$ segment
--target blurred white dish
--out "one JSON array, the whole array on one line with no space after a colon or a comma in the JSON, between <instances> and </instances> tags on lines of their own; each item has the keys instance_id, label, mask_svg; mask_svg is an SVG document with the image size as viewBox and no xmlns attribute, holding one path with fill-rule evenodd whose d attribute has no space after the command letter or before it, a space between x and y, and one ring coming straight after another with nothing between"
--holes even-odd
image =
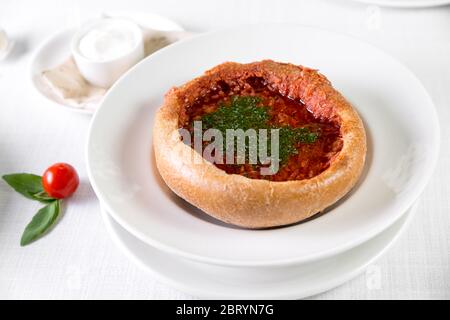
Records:
<instances>
[{"instance_id":1,"label":"blurred white dish","mask_svg":"<svg viewBox=\"0 0 450 320\"><path fill-rule=\"evenodd\" d=\"M68 104L61 98L55 95L49 90L47 85L43 82L42 71L56 67L68 59L71 54L71 41L73 36L77 30L74 28L69 28L55 33L45 40L35 52L31 60L30 71L30 75L32 83L39 93L55 106L59 107L63 106L72 111L88 114L93 114L97 106L88 106L85 108L77 108ZM128 11L123 12L104 13L104 16L113 17L121 17L129 19L144 27L149 28L166 31L182 31L183 29L180 25L175 22L163 17L154 14Z\"/></svg>"},{"instance_id":2,"label":"blurred white dish","mask_svg":"<svg viewBox=\"0 0 450 320\"><path fill-rule=\"evenodd\" d=\"M133 261L143 269L148 271L158 280L182 291L201 298L214 299L296 299L318 294L338 286L362 273L366 268L388 250L406 228L416 209L415 205L405 213L397 222L374 238L348 251L326 259L296 266L264 268L250 268L224 267L198 263L168 254L154 248L139 240L124 229L102 208L103 219L111 237L118 247Z\"/></svg>"},{"instance_id":3,"label":"blurred white dish","mask_svg":"<svg viewBox=\"0 0 450 320\"><path fill-rule=\"evenodd\" d=\"M413 8L428 7L441 6L445 5L450 4L450 0L352 0L354 1L383 6L393 7L406 8Z\"/></svg>"},{"instance_id":4,"label":"blurred white dish","mask_svg":"<svg viewBox=\"0 0 450 320\"><path fill-rule=\"evenodd\" d=\"M0 28L0 61L7 58L8 56L11 52L14 46L15 42L9 38L7 34L4 30Z\"/></svg>"},{"instance_id":5,"label":"blurred white dish","mask_svg":"<svg viewBox=\"0 0 450 320\"><path fill-rule=\"evenodd\" d=\"M292 265L320 259L337 254L356 246L380 233L400 218L419 196L431 176L437 159L439 146L439 125L433 103L421 84L410 71L387 54L368 44L347 36L323 30L295 25L275 24L262 24L233 28L191 38L163 49L138 64L116 83L106 96L91 123L86 153L89 178L97 195L110 214L129 232L158 249L202 262L224 265L243 266ZM218 222L174 195L161 180L152 158L152 135L153 117L165 94L172 86L182 84L223 61L251 62L268 58L318 68L354 105L364 120L368 136L368 152L366 168L359 183L351 193L324 214L304 223L282 228L262 230L244 230Z\"/></svg>"}]
</instances>

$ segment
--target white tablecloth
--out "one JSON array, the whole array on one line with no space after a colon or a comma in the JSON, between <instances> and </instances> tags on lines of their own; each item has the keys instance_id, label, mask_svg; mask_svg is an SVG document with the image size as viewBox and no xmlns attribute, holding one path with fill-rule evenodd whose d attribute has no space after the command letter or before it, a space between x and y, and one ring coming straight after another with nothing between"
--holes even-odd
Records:
<instances>
[{"instance_id":1,"label":"white tablecloth","mask_svg":"<svg viewBox=\"0 0 450 320\"><path fill-rule=\"evenodd\" d=\"M0 298L103 298L174 299L191 297L156 281L148 274L135 266L112 243L102 222L98 202L87 180L84 157L84 148L90 117L73 113L51 105L34 91L29 80L29 65L31 54L46 36L58 29L76 25L86 18L98 15L102 10L121 9L155 12L172 18L188 29L199 32L236 24L263 21L292 22L322 27L353 35L379 46L400 60L412 70L424 84L434 100L441 122L442 144L439 163L432 179L419 201L417 213L409 227L396 244L363 275L335 289L313 298L388 298L450 298L450 147L450 7L413 10L388 9L343 0L277 1L250 1L240 0L216 1L143 1L75 1L33 1L1 0L0 5L0 25L18 42L13 56L0 63L0 174L22 171L40 173L51 163L62 161L70 162L78 169L82 182L76 195L67 202L65 213L55 229L43 239L27 247L20 248L19 241L22 231L39 205L14 193L4 183L0 183Z\"/></svg>"}]
</instances>

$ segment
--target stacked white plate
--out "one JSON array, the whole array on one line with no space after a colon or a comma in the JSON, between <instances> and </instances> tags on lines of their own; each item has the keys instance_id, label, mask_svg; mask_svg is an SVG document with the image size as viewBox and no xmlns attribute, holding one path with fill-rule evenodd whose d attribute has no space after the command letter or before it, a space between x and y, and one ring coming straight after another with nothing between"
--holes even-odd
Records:
<instances>
[{"instance_id":1,"label":"stacked white plate","mask_svg":"<svg viewBox=\"0 0 450 320\"><path fill-rule=\"evenodd\" d=\"M394 59L373 46L343 35L303 26L279 24L260 24L229 29L195 37L172 45L154 54L134 67L111 88L93 119L87 146L87 161L90 180L104 208L103 217L114 239L131 258L166 282L194 295L207 298L301 298L327 290L355 276L389 247L398 236L411 215L410 209L427 183L437 160L439 145L439 133L437 117L431 100L423 87L411 72ZM168 89L185 82L224 61L250 62L268 58L316 68L328 77L336 88L351 101L365 122L369 147L366 166L359 183L350 194L323 214L309 221L289 227L264 230L245 230L218 222L174 195L162 181L155 167L152 152L152 128L154 115Z\"/></svg>"}]
</instances>

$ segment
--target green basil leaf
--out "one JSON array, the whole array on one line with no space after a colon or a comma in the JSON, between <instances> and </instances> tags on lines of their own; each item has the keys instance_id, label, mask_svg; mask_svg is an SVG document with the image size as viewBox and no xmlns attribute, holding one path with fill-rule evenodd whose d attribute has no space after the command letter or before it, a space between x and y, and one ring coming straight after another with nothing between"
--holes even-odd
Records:
<instances>
[{"instance_id":1,"label":"green basil leaf","mask_svg":"<svg viewBox=\"0 0 450 320\"><path fill-rule=\"evenodd\" d=\"M46 194L43 188L42 183L42 177L37 175L25 173L18 173L16 174L9 174L2 177L14 190L26 197L30 199L45 202L53 201L53 199Z\"/></svg>"},{"instance_id":2,"label":"green basil leaf","mask_svg":"<svg viewBox=\"0 0 450 320\"><path fill-rule=\"evenodd\" d=\"M22 236L20 244L23 246L27 245L39 238L47 231L51 228L57 219L59 215L60 211L60 200L55 200L39 210L25 229Z\"/></svg>"},{"instance_id":3,"label":"green basil leaf","mask_svg":"<svg viewBox=\"0 0 450 320\"><path fill-rule=\"evenodd\" d=\"M55 200L55 198L50 197L46 192L42 191L33 195L33 199L36 200L46 203L47 203L51 202Z\"/></svg>"}]
</instances>

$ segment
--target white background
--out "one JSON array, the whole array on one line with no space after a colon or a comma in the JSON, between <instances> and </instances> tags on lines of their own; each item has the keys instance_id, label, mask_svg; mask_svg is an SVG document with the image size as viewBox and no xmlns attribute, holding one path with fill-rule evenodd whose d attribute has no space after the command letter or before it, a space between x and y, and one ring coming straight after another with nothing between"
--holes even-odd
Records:
<instances>
[{"instance_id":1,"label":"white background","mask_svg":"<svg viewBox=\"0 0 450 320\"><path fill-rule=\"evenodd\" d=\"M411 10L382 8L343 0L305 0L251 1L245 0L143 1L68 1L46 0L34 1L0 0L0 24L18 43L12 57L0 63L0 174L22 171L40 173L50 164L61 161L72 163L78 170L82 181L77 194L66 203L65 213L55 229L43 239L25 248L19 246L20 235L39 205L14 194L4 183L0 182L0 298L72 298L76 299L97 298L175 299L192 297L153 280L151 276L134 265L113 245L102 223L98 202L87 179L84 158L84 148L90 117L73 113L49 104L33 90L28 78L30 55L42 41L55 31L78 24L87 18L96 16L103 10L114 9L148 11L168 16L181 24L188 30L200 32L237 24L262 21L291 22L321 27L353 35L380 47L400 60L416 74L432 96L440 119L442 140L440 159L433 178L420 199L417 213L409 227L396 244L364 274L340 287L312 298L348 298L352 299L383 298L450 298L450 148L450 7Z\"/></svg>"}]
</instances>

